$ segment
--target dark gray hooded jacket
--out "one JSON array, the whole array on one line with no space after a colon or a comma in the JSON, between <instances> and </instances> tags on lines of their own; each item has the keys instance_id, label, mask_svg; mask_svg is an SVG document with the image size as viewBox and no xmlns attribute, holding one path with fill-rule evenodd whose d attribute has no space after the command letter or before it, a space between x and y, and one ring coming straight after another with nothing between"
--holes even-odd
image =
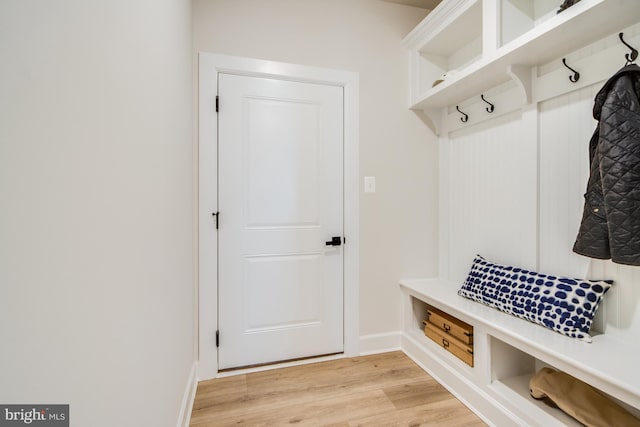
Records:
<instances>
[{"instance_id":1,"label":"dark gray hooded jacket","mask_svg":"<svg viewBox=\"0 0 640 427\"><path fill-rule=\"evenodd\" d=\"M610 259L618 264L640 265L640 67L631 63L620 70L610 78L596 96L593 112L594 117L599 123L589 143L590 169L590 176L587 186L583 216L581 224L573 250L579 254L598 259Z\"/></svg>"}]
</instances>

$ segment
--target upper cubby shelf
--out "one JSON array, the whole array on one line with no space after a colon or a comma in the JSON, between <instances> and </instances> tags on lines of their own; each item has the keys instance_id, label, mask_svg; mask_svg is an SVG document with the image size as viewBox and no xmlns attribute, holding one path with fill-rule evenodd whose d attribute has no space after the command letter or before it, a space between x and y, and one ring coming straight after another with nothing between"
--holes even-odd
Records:
<instances>
[{"instance_id":1,"label":"upper cubby shelf","mask_svg":"<svg viewBox=\"0 0 640 427\"><path fill-rule=\"evenodd\" d=\"M640 20L640 0L583 0L557 14L561 0L444 0L402 41L411 53L411 109L430 111L443 107L451 106L512 79L522 89L523 99L527 104L531 99L531 67L548 62L596 41ZM433 85L444 76L443 81Z\"/></svg>"}]
</instances>

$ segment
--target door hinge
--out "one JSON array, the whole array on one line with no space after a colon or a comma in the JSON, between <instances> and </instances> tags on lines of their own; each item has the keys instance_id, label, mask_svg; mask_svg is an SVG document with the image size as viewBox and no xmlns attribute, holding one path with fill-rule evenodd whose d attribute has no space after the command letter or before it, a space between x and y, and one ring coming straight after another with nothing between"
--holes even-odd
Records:
<instances>
[{"instance_id":1,"label":"door hinge","mask_svg":"<svg viewBox=\"0 0 640 427\"><path fill-rule=\"evenodd\" d=\"M216 95L215 104L215 111L218 112L219 112L219 96Z\"/></svg>"},{"instance_id":2,"label":"door hinge","mask_svg":"<svg viewBox=\"0 0 640 427\"><path fill-rule=\"evenodd\" d=\"M216 334L216 338L215 336L216 341L216 345L217 349L219 346L219 332L217 329Z\"/></svg>"},{"instance_id":3,"label":"door hinge","mask_svg":"<svg viewBox=\"0 0 640 427\"><path fill-rule=\"evenodd\" d=\"M215 219L215 225L216 229L218 229L219 223L219 212L215 212L211 214Z\"/></svg>"}]
</instances>

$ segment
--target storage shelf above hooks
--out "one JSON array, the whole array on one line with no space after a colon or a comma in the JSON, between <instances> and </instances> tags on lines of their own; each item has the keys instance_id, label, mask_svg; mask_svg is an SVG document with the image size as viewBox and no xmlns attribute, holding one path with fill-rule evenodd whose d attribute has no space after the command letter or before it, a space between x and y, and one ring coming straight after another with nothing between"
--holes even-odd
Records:
<instances>
[{"instance_id":1,"label":"storage shelf above hooks","mask_svg":"<svg viewBox=\"0 0 640 427\"><path fill-rule=\"evenodd\" d=\"M477 13L479 7L495 12L511 0L486 0L482 3L475 0L443 0L402 42L411 52L411 109L424 110L426 114L433 110L454 105L511 80L519 87L524 103L531 103L531 68L563 56L568 53L614 33L627 26L638 22L640 15L640 0L584 0L556 15L554 10L547 13L546 19L503 45L494 45L488 41L500 34L503 23L497 17L497 13ZM468 27L470 17L475 17L474 28L465 29L465 40L473 40L464 46L447 47L436 42L441 39L446 40L451 28L460 28L459 21L463 21ZM447 78L436 86L430 86L434 80L449 70L456 67L455 73L447 73ZM458 65L461 57L468 59L466 63ZM474 39L472 34L481 34L480 39ZM503 11L502 20L508 20Z\"/></svg>"}]
</instances>

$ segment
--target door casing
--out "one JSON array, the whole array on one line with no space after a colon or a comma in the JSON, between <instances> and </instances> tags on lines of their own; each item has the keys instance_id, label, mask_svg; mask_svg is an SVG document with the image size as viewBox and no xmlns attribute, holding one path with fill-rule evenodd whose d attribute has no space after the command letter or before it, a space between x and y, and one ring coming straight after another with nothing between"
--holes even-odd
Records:
<instances>
[{"instance_id":1,"label":"door casing","mask_svg":"<svg viewBox=\"0 0 640 427\"><path fill-rule=\"evenodd\" d=\"M218 255L216 221L212 214L218 212L217 199L217 125L216 102L218 73L274 78L301 82L340 86L344 88L344 234L346 238L344 249L344 357L359 356L359 195L358 140L359 136L358 117L359 79L358 73L353 72L201 52L199 56L198 122L198 352L199 356L198 379L203 380L218 377L216 334L218 327L218 284L217 259ZM221 211L219 219L223 225L225 213ZM224 100L221 100L220 108L224 108Z\"/></svg>"}]
</instances>

